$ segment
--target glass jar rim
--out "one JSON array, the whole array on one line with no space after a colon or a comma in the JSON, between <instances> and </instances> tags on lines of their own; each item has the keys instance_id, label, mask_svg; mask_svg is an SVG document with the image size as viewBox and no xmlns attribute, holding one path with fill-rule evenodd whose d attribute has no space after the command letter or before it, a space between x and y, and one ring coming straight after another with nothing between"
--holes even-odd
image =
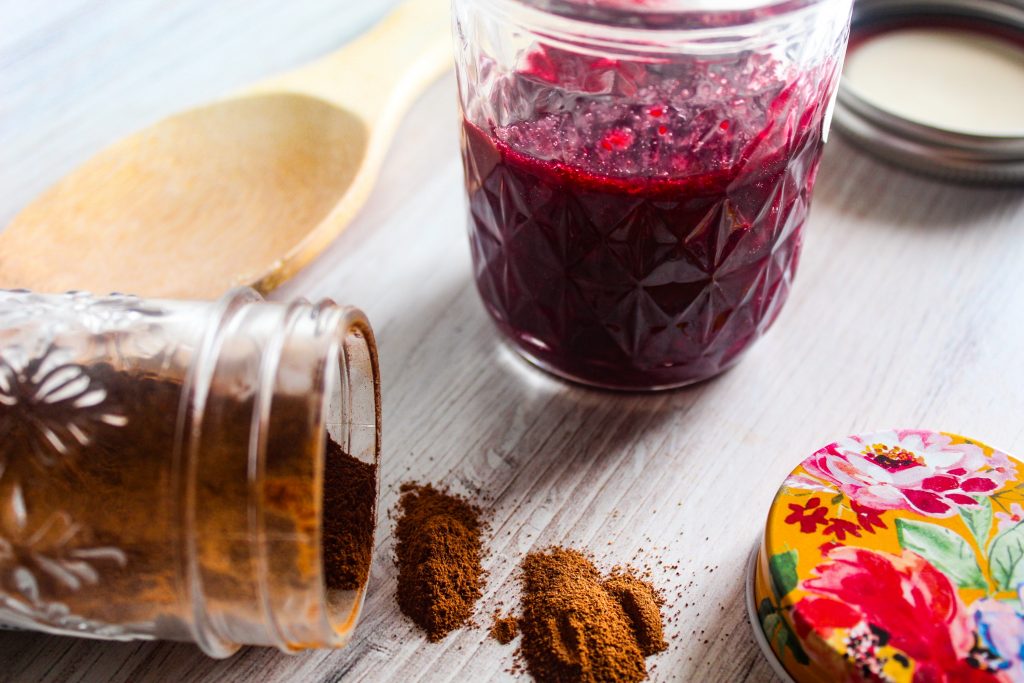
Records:
<instances>
[{"instance_id":1,"label":"glass jar rim","mask_svg":"<svg viewBox=\"0 0 1024 683\"><path fill-rule=\"evenodd\" d=\"M490 0L495 3L539 12L543 14L575 21L611 27L660 31L732 28L787 16L813 6L828 4L835 0Z\"/></svg>"},{"instance_id":2,"label":"glass jar rim","mask_svg":"<svg viewBox=\"0 0 1024 683\"><path fill-rule=\"evenodd\" d=\"M773 40L784 40L829 15L849 17L853 0L724 0L729 3L748 2L760 3L752 10L697 10L697 3L707 3L713 0L455 0L456 16L472 7L473 12L486 12L502 25L515 26L542 38L550 46L600 57L621 55L633 61L661 61L668 55L685 52L690 54L712 56L757 48ZM641 3L649 7L674 8L671 12L639 13L625 7Z\"/></svg>"}]
</instances>

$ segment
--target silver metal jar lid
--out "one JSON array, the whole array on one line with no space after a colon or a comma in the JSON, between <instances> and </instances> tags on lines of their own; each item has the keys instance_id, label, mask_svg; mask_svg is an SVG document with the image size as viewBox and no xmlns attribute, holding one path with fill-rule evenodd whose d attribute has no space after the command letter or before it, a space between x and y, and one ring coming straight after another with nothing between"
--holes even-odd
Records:
<instances>
[{"instance_id":1,"label":"silver metal jar lid","mask_svg":"<svg viewBox=\"0 0 1024 683\"><path fill-rule=\"evenodd\" d=\"M952 180L967 182L1009 184L1024 183L1024 136L971 134L937 127L909 119L871 103L841 82L834 115L835 128L856 145L883 159L916 171ZM961 23L964 29L989 29L1024 44L1024 2L1020 0L856 0L851 27L851 45L859 36L900 26Z\"/></svg>"}]
</instances>

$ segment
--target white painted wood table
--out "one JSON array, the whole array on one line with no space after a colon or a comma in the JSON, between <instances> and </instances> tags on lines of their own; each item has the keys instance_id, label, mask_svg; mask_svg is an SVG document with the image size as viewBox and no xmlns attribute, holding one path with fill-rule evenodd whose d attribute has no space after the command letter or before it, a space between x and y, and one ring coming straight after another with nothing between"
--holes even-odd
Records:
<instances>
[{"instance_id":1,"label":"white painted wood table","mask_svg":"<svg viewBox=\"0 0 1024 683\"><path fill-rule=\"evenodd\" d=\"M654 680L759 681L772 678L751 637L742 599L745 563L777 485L801 458L835 436L896 425L933 427L973 435L1021 456L1024 444L1024 194L1017 190L964 188L932 182L880 165L836 139L828 145L807 233L805 255L790 301L777 324L736 369L698 388L646 396L611 394L570 387L528 367L500 345L471 282L457 145L454 79L449 74L423 97L407 119L384 168L382 180L361 218L317 261L276 296L330 297L364 307L379 334L384 390L383 510L393 507L399 482L418 478L488 495L492 529L489 583L476 620L484 625L497 600L514 597L516 561L529 550L555 543L591 548L606 564L643 558L681 564L680 572L654 573L671 600L671 648L651 661ZM44 187L123 133L338 46L386 10L389 1L162 0L48 0L44 3L0 0L0 226ZM0 633L0 679L7 681L482 681L507 679L513 650L486 639L481 628L458 631L440 644L430 644L395 608L390 522L382 517L369 598L355 638L347 650L287 656L267 649L248 649L225 661L209 660L191 645L162 643L113 644L20 633Z\"/></svg>"}]
</instances>

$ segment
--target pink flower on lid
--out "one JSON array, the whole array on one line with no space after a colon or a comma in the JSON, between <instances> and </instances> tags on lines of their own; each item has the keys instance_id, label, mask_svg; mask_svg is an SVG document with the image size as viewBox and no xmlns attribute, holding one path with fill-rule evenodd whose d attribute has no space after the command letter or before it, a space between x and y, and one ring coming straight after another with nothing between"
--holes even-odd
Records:
<instances>
[{"instance_id":1,"label":"pink flower on lid","mask_svg":"<svg viewBox=\"0 0 1024 683\"><path fill-rule=\"evenodd\" d=\"M998 521L998 530L1000 533L1009 528L1015 526L1024 520L1024 507L1019 503L1012 503L1009 512L995 512L995 516Z\"/></svg>"},{"instance_id":2,"label":"pink flower on lid","mask_svg":"<svg viewBox=\"0 0 1024 683\"><path fill-rule=\"evenodd\" d=\"M954 444L949 436L928 431L900 430L846 438L823 448L803 462L807 474L831 484L857 504L872 510L904 509L933 517L947 517L956 514L958 507L974 507L979 505L973 496L989 496L1015 476L1015 468L1006 454L995 451L987 458L979 446L968 443Z\"/></svg>"},{"instance_id":3,"label":"pink flower on lid","mask_svg":"<svg viewBox=\"0 0 1024 683\"><path fill-rule=\"evenodd\" d=\"M919 555L907 550L899 555L855 547L837 547L826 552L824 562L816 567L813 575L800 585L808 594L795 604L793 615L796 631L804 639L813 631L826 640L839 628L846 633L846 656L856 668L854 681L890 680L882 676L883 660L879 650L883 644L900 651L914 662L913 683L979 683L1005 680L996 673L975 668L969 660L975 643L973 615L964 605L950 579Z\"/></svg>"}]
</instances>

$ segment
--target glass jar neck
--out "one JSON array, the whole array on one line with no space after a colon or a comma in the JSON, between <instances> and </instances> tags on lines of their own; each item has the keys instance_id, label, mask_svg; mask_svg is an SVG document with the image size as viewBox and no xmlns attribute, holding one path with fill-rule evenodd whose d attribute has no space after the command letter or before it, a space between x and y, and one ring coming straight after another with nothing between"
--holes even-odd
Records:
<instances>
[{"instance_id":1,"label":"glass jar neck","mask_svg":"<svg viewBox=\"0 0 1024 683\"><path fill-rule=\"evenodd\" d=\"M326 302L315 306L302 301L288 305L259 303L256 294L241 290L224 299L215 325L210 327L186 382L179 425L177 481L181 535L178 568L180 595L192 617L192 635L205 651L223 657L244 644L269 645L287 651L311 647L338 647L346 642L362 600L366 577L335 591L325 569L323 530L325 515L339 512L325 509L325 486L350 486L350 481L324 478L329 457L345 458L351 469L359 463L373 470L372 495L360 526L371 530L351 543L371 544L376 508L376 474L380 437L378 369L372 333L362 313ZM372 547L359 549L370 558Z\"/></svg>"}]
</instances>

